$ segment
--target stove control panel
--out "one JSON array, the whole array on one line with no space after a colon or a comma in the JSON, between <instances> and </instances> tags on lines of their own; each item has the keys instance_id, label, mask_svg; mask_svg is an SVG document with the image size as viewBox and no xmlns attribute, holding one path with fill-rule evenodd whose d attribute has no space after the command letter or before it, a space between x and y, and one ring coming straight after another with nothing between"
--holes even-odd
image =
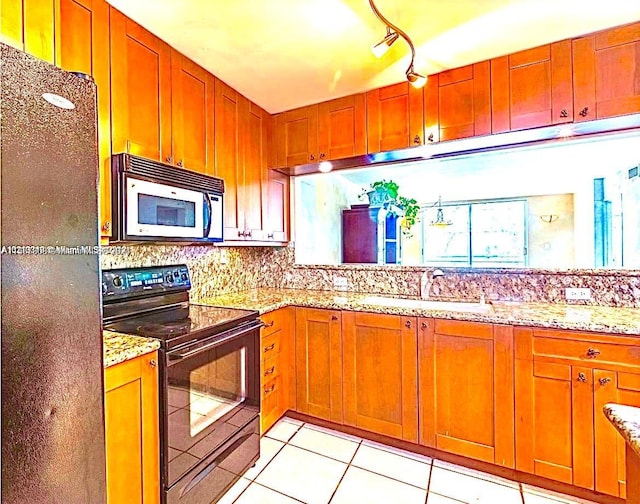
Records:
<instances>
[{"instance_id":1,"label":"stove control panel","mask_svg":"<svg viewBox=\"0 0 640 504\"><path fill-rule=\"evenodd\" d=\"M191 286L189 272L186 265L169 265L163 266L106 270L102 271L102 292L105 300L111 298L135 297L148 294L159 294L167 292L189 290Z\"/></svg>"}]
</instances>

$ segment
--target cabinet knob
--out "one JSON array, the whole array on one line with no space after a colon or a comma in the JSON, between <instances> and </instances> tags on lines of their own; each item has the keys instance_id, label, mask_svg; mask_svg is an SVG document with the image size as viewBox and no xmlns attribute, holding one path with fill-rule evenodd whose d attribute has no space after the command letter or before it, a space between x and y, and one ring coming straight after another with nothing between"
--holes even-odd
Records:
<instances>
[{"instance_id":1,"label":"cabinet knob","mask_svg":"<svg viewBox=\"0 0 640 504\"><path fill-rule=\"evenodd\" d=\"M336 315L332 315L331 318L332 321L336 321L338 320L338 316Z\"/></svg>"},{"instance_id":2,"label":"cabinet knob","mask_svg":"<svg viewBox=\"0 0 640 504\"><path fill-rule=\"evenodd\" d=\"M413 143L416 145L420 145L422 143L419 135L416 135L413 140Z\"/></svg>"},{"instance_id":3,"label":"cabinet knob","mask_svg":"<svg viewBox=\"0 0 640 504\"><path fill-rule=\"evenodd\" d=\"M587 378L585 374L582 372L581 371L578 375L577 380L583 383L585 383L587 382Z\"/></svg>"},{"instance_id":4,"label":"cabinet knob","mask_svg":"<svg viewBox=\"0 0 640 504\"><path fill-rule=\"evenodd\" d=\"M157 364L156 360L153 359L149 361L149 365L153 368L154 368L158 365Z\"/></svg>"},{"instance_id":5,"label":"cabinet knob","mask_svg":"<svg viewBox=\"0 0 640 504\"><path fill-rule=\"evenodd\" d=\"M265 395L270 393L274 391L275 389L275 383L268 388L265 388L264 391Z\"/></svg>"},{"instance_id":6,"label":"cabinet knob","mask_svg":"<svg viewBox=\"0 0 640 504\"><path fill-rule=\"evenodd\" d=\"M245 232L244 236L247 237L252 237L252 232L253 231L249 230Z\"/></svg>"},{"instance_id":7,"label":"cabinet knob","mask_svg":"<svg viewBox=\"0 0 640 504\"><path fill-rule=\"evenodd\" d=\"M102 227L102 231L109 233L111 229L111 225L110 221L106 221L103 225Z\"/></svg>"},{"instance_id":8,"label":"cabinet knob","mask_svg":"<svg viewBox=\"0 0 640 504\"><path fill-rule=\"evenodd\" d=\"M272 232L268 234L267 237L269 239L274 239L274 233Z\"/></svg>"},{"instance_id":9,"label":"cabinet knob","mask_svg":"<svg viewBox=\"0 0 640 504\"><path fill-rule=\"evenodd\" d=\"M165 158L165 161L168 163L173 163L173 156L170 155Z\"/></svg>"},{"instance_id":10,"label":"cabinet knob","mask_svg":"<svg viewBox=\"0 0 640 504\"><path fill-rule=\"evenodd\" d=\"M275 366L273 366L267 370L264 371L264 376L267 376L274 373L275 369Z\"/></svg>"},{"instance_id":11,"label":"cabinet knob","mask_svg":"<svg viewBox=\"0 0 640 504\"><path fill-rule=\"evenodd\" d=\"M568 113L567 109L562 109L560 113L560 117L562 118L566 118L568 117Z\"/></svg>"},{"instance_id":12,"label":"cabinet knob","mask_svg":"<svg viewBox=\"0 0 640 504\"><path fill-rule=\"evenodd\" d=\"M177 164L178 167L183 167L183 161L182 159L178 161Z\"/></svg>"},{"instance_id":13,"label":"cabinet knob","mask_svg":"<svg viewBox=\"0 0 640 504\"><path fill-rule=\"evenodd\" d=\"M243 231L238 230L238 237L245 237L246 235L247 234Z\"/></svg>"},{"instance_id":14,"label":"cabinet knob","mask_svg":"<svg viewBox=\"0 0 640 504\"><path fill-rule=\"evenodd\" d=\"M310 160L313 161L315 160L315 158L314 154L311 154L310 156Z\"/></svg>"},{"instance_id":15,"label":"cabinet knob","mask_svg":"<svg viewBox=\"0 0 640 504\"><path fill-rule=\"evenodd\" d=\"M320 159L324 159L326 157L325 153L320 153Z\"/></svg>"},{"instance_id":16,"label":"cabinet knob","mask_svg":"<svg viewBox=\"0 0 640 504\"><path fill-rule=\"evenodd\" d=\"M587 116L589 111L589 107L584 107L579 113L580 116L585 117Z\"/></svg>"},{"instance_id":17,"label":"cabinet knob","mask_svg":"<svg viewBox=\"0 0 640 504\"><path fill-rule=\"evenodd\" d=\"M268 328L273 326L275 322L275 320L270 321L272 322L266 323L265 322L265 327L267 327Z\"/></svg>"},{"instance_id":18,"label":"cabinet knob","mask_svg":"<svg viewBox=\"0 0 640 504\"><path fill-rule=\"evenodd\" d=\"M411 320L410 322L409 320L405 322L405 326L408 328L411 328L412 327Z\"/></svg>"},{"instance_id":19,"label":"cabinet knob","mask_svg":"<svg viewBox=\"0 0 640 504\"><path fill-rule=\"evenodd\" d=\"M272 343L272 344L266 347L264 347L264 352L267 352L273 350L275 347L275 343Z\"/></svg>"},{"instance_id":20,"label":"cabinet knob","mask_svg":"<svg viewBox=\"0 0 640 504\"><path fill-rule=\"evenodd\" d=\"M431 132L427 138L428 141L430 142L434 142L434 134L432 133Z\"/></svg>"},{"instance_id":21,"label":"cabinet knob","mask_svg":"<svg viewBox=\"0 0 640 504\"><path fill-rule=\"evenodd\" d=\"M611 382L611 379L607 377L604 377L599 379L599 383L603 386L604 386L610 382Z\"/></svg>"},{"instance_id":22,"label":"cabinet knob","mask_svg":"<svg viewBox=\"0 0 640 504\"><path fill-rule=\"evenodd\" d=\"M594 358L598 356L601 352L598 350L593 348L589 348L587 352L587 357L592 358Z\"/></svg>"},{"instance_id":23,"label":"cabinet knob","mask_svg":"<svg viewBox=\"0 0 640 504\"><path fill-rule=\"evenodd\" d=\"M428 323L423 321L422 323L421 321L421 328L424 329L428 329Z\"/></svg>"}]
</instances>

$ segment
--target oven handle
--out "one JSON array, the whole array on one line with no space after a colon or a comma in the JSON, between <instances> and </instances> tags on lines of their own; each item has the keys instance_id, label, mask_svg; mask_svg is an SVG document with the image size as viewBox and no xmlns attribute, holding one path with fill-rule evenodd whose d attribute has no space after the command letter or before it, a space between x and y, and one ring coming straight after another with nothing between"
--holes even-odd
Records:
<instances>
[{"instance_id":1,"label":"oven handle","mask_svg":"<svg viewBox=\"0 0 640 504\"><path fill-rule=\"evenodd\" d=\"M218 346L224 343L242 336L254 330L262 328L265 324L259 320L255 320L240 326L225 333L220 334L198 343L197 348L183 353L182 351L171 351L166 353L169 360L179 360L186 359L207 351L214 347Z\"/></svg>"}]
</instances>

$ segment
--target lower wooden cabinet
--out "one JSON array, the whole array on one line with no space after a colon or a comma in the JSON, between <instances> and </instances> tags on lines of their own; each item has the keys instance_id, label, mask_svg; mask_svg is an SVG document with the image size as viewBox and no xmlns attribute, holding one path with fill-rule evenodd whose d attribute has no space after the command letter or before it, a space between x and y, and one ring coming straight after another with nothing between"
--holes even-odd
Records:
<instances>
[{"instance_id":1,"label":"lower wooden cabinet","mask_svg":"<svg viewBox=\"0 0 640 504\"><path fill-rule=\"evenodd\" d=\"M418 439L417 337L416 317L353 312L344 312L342 316L343 330L343 371L344 423L381 434L416 443Z\"/></svg>"},{"instance_id":2,"label":"lower wooden cabinet","mask_svg":"<svg viewBox=\"0 0 640 504\"><path fill-rule=\"evenodd\" d=\"M295 308L287 307L262 315L261 319L265 325L261 331L261 367L260 371L261 395L261 433L265 433L287 410L295 407L295 376L293 372L294 364L294 338Z\"/></svg>"},{"instance_id":3,"label":"lower wooden cabinet","mask_svg":"<svg viewBox=\"0 0 640 504\"><path fill-rule=\"evenodd\" d=\"M107 500L108 504L133 503L156 504L160 499L158 374L158 357L156 351L110 367L105 370L105 417Z\"/></svg>"},{"instance_id":4,"label":"lower wooden cabinet","mask_svg":"<svg viewBox=\"0 0 640 504\"><path fill-rule=\"evenodd\" d=\"M514 467L513 353L511 327L481 323L433 319L419 319L420 407L420 443L433 448L506 467Z\"/></svg>"},{"instance_id":5,"label":"lower wooden cabinet","mask_svg":"<svg viewBox=\"0 0 640 504\"><path fill-rule=\"evenodd\" d=\"M296 365L296 408L299 412L338 423L343 423L343 386L342 363L342 327L341 322L342 312L335 310L296 308L296 328L295 343Z\"/></svg>"}]
</instances>

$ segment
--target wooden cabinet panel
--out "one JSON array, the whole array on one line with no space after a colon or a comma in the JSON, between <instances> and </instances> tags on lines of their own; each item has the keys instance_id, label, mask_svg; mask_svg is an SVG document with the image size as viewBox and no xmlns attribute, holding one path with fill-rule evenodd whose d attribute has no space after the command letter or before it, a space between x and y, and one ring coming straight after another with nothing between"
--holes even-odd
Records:
<instances>
[{"instance_id":1,"label":"wooden cabinet panel","mask_svg":"<svg viewBox=\"0 0 640 504\"><path fill-rule=\"evenodd\" d=\"M265 239L265 231L263 209L263 187L267 182L266 178L267 172L267 132L268 114L261 108L245 99L241 104L241 134L243 154L243 169L242 198L245 219L244 223L245 231L250 239L257 240Z\"/></svg>"},{"instance_id":2,"label":"wooden cabinet panel","mask_svg":"<svg viewBox=\"0 0 640 504\"><path fill-rule=\"evenodd\" d=\"M109 6L105 0L56 0L56 63L65 70L86 73L94 78L97 89L98 142L100 184L100 224L101 236L110 236L112 227L111 200L111 97L109 54Z\"/></svg>"},{"instance_id":3,"label":"wooden cabinet panel","mask_svg":"<svg viewBox=\"0 0 640 504\"><path fill-rule=\"evenodd\" d=\"M569 122L573 121L572 56L571 41L567 40L548 45L538 47L491 60L492 124L492 132L496 133Z\"/></svg>"},{"instance_id":4,"label":"wooden cabinet panel","mask_svg":"<svg viewBox=\"0 0 640 504\"><path fill-rule=\"evenodd\" d=\"M340 311L303 308L296 308L296 384L297 393L296 410L302 413L339 423L343 423L342 390L342 340L341 315Z\"/></svg>"},{"instance_id":5,"label":"wooden cabinet panel","mask_svg":"<svg viewBox=\"0 0 640 504\"><path fill-rule=\"evenodd\" d=\"M446 71L434 76L429 77L428 87L425 89L426 117L425 125L428 131L427 138L433 136L433 140L450 140L487 134L491 133L490 86L490 70L489 61Z\"/></svg>"},{"instance_id":6,"label":"wooden cabinet panel","mask_svg":"<svg viewBox=\"0 0 640 504\"><path fill-rule=\"evenodd\" d=\"M573 66L575 121L591 120L640 112L640 80L637 70L640 66L640 23L634 23L573 40Z\"/></svg>"},{"instance_id":7,"label":"wooden cabinet panel","mask_svg":"<svg viewBox=\"0 0 640 504\"><path fill-rule=\"evenodd\" d=\"M344 386L344 423L407 441L416 442L418 438L417 379L417 340L416 319L412 317L351 312L343 312Z\"/></svg>"},{"instance_id":8,"label":"wooden cabinet panel","mask_svg":"<svg viewBox=\"0 0 640 504\"><path fill-rule=\"evenodd\" d=\"M203 69L173 49L171 52L172 90L172 162L179 166L205 174L214 174L214 77Z\"/></svg>"},{"instance_id":9,"label":"wooden cabinet panel","mask_svg":"<svg viewBox=\"0 0 640 504\"><path fill-rule=\"evenodd\" d=\"M290 209L289 190L290 184L289 177L273 170L268 170L266 205L265 229L266 239L272 241L287 242L289 235L289 215Z\"/></svg>"},{"instance_id":10,"label":"wooden cabinet panel","mask_svg":"<svg viewBox=\"0 0 640 504\"><path fill-rule=\"evenodd\" d=\"M54 17L55 9L54 0L23 0L23 22L24 50L28 53L52 64L55 62L54 45Z\"/></svg>"},{"instance_id":11,"label":"wooden cabinet panel","mask_svg":"<svg viewBox=\"0 0 640 504\"><path fill-rule=\"evenodd\" d=\"M420 371L421 443L446 451L508 467L514 467L513 385L513 339L510 327L478 323L424 319L420 319L419 353ZM460 355L464 355L465 367L459 367Z\"/></svg>"},{"instance_id":12,"label":"wooden cabinet panel","mask_svg":"<svg viewBox=\"0 0 640 504\"><path fill-rule=\"evenodd\" d=\"M171 161L171 78L170 49L166 44L116 10L111 7L110 12L111 40L112 148L114 153L126 152L161 161Z\"/></svg>"},{"instance_id":13,"label":"wooden cabinet panel","mask_svg":"<svg viewBox=\"0 0 640 504\"><path fill-rule=\"evenodd\" d=\"M337 159L366 154L366 119L365 94L357 94L321 103L318 106L318 161Z\"/></svg>"},{"instance_id":14,"label":"wooden cabinet panel","mask_svg":"<svg viewBox=\"0 0 640 504\"><path fill-rule=\"evenodd\" d=\"M404 82L366 92L367 106L367 148L369 153L373 153L404 148L422 144L424 131L423 118L423 90L415 88Z\"/></svg>"},{"instance_id":15,"label":"wooden cabinet panel","mask_svg":"<svg viewBox=\"0 0 640 504\"><path fill-rule=\"evenodd\" d=\"M313 105L292 110L276 115L275 135L276 151L276 167L292 166L316 162L318 161L318 105Z\"/></svg>"},{"instance_id":16,"label":"wooden cabinet panel","mask_svg":"<svg viewBox=\"0 0 640 504\"><path fill-rule=\"evenodd\" d=\"M105 370L105 428L107 472L107 502L111 504L126 502L138 502L147 504L158 503L160 498L159 435L159 420L157 351L110 367Z\"/></svg>"},{"instance_id":17,"label":"wooden cabinet panel","mask_svg":"<svg viewBox=\"0 0 640 504\"><path fill-rule=\"evenodd\" d=\"M23 26L23 4L22 0L3 0L0 10L0 42L10 45L24 51Z\"/></svg>"}]
</instances>

